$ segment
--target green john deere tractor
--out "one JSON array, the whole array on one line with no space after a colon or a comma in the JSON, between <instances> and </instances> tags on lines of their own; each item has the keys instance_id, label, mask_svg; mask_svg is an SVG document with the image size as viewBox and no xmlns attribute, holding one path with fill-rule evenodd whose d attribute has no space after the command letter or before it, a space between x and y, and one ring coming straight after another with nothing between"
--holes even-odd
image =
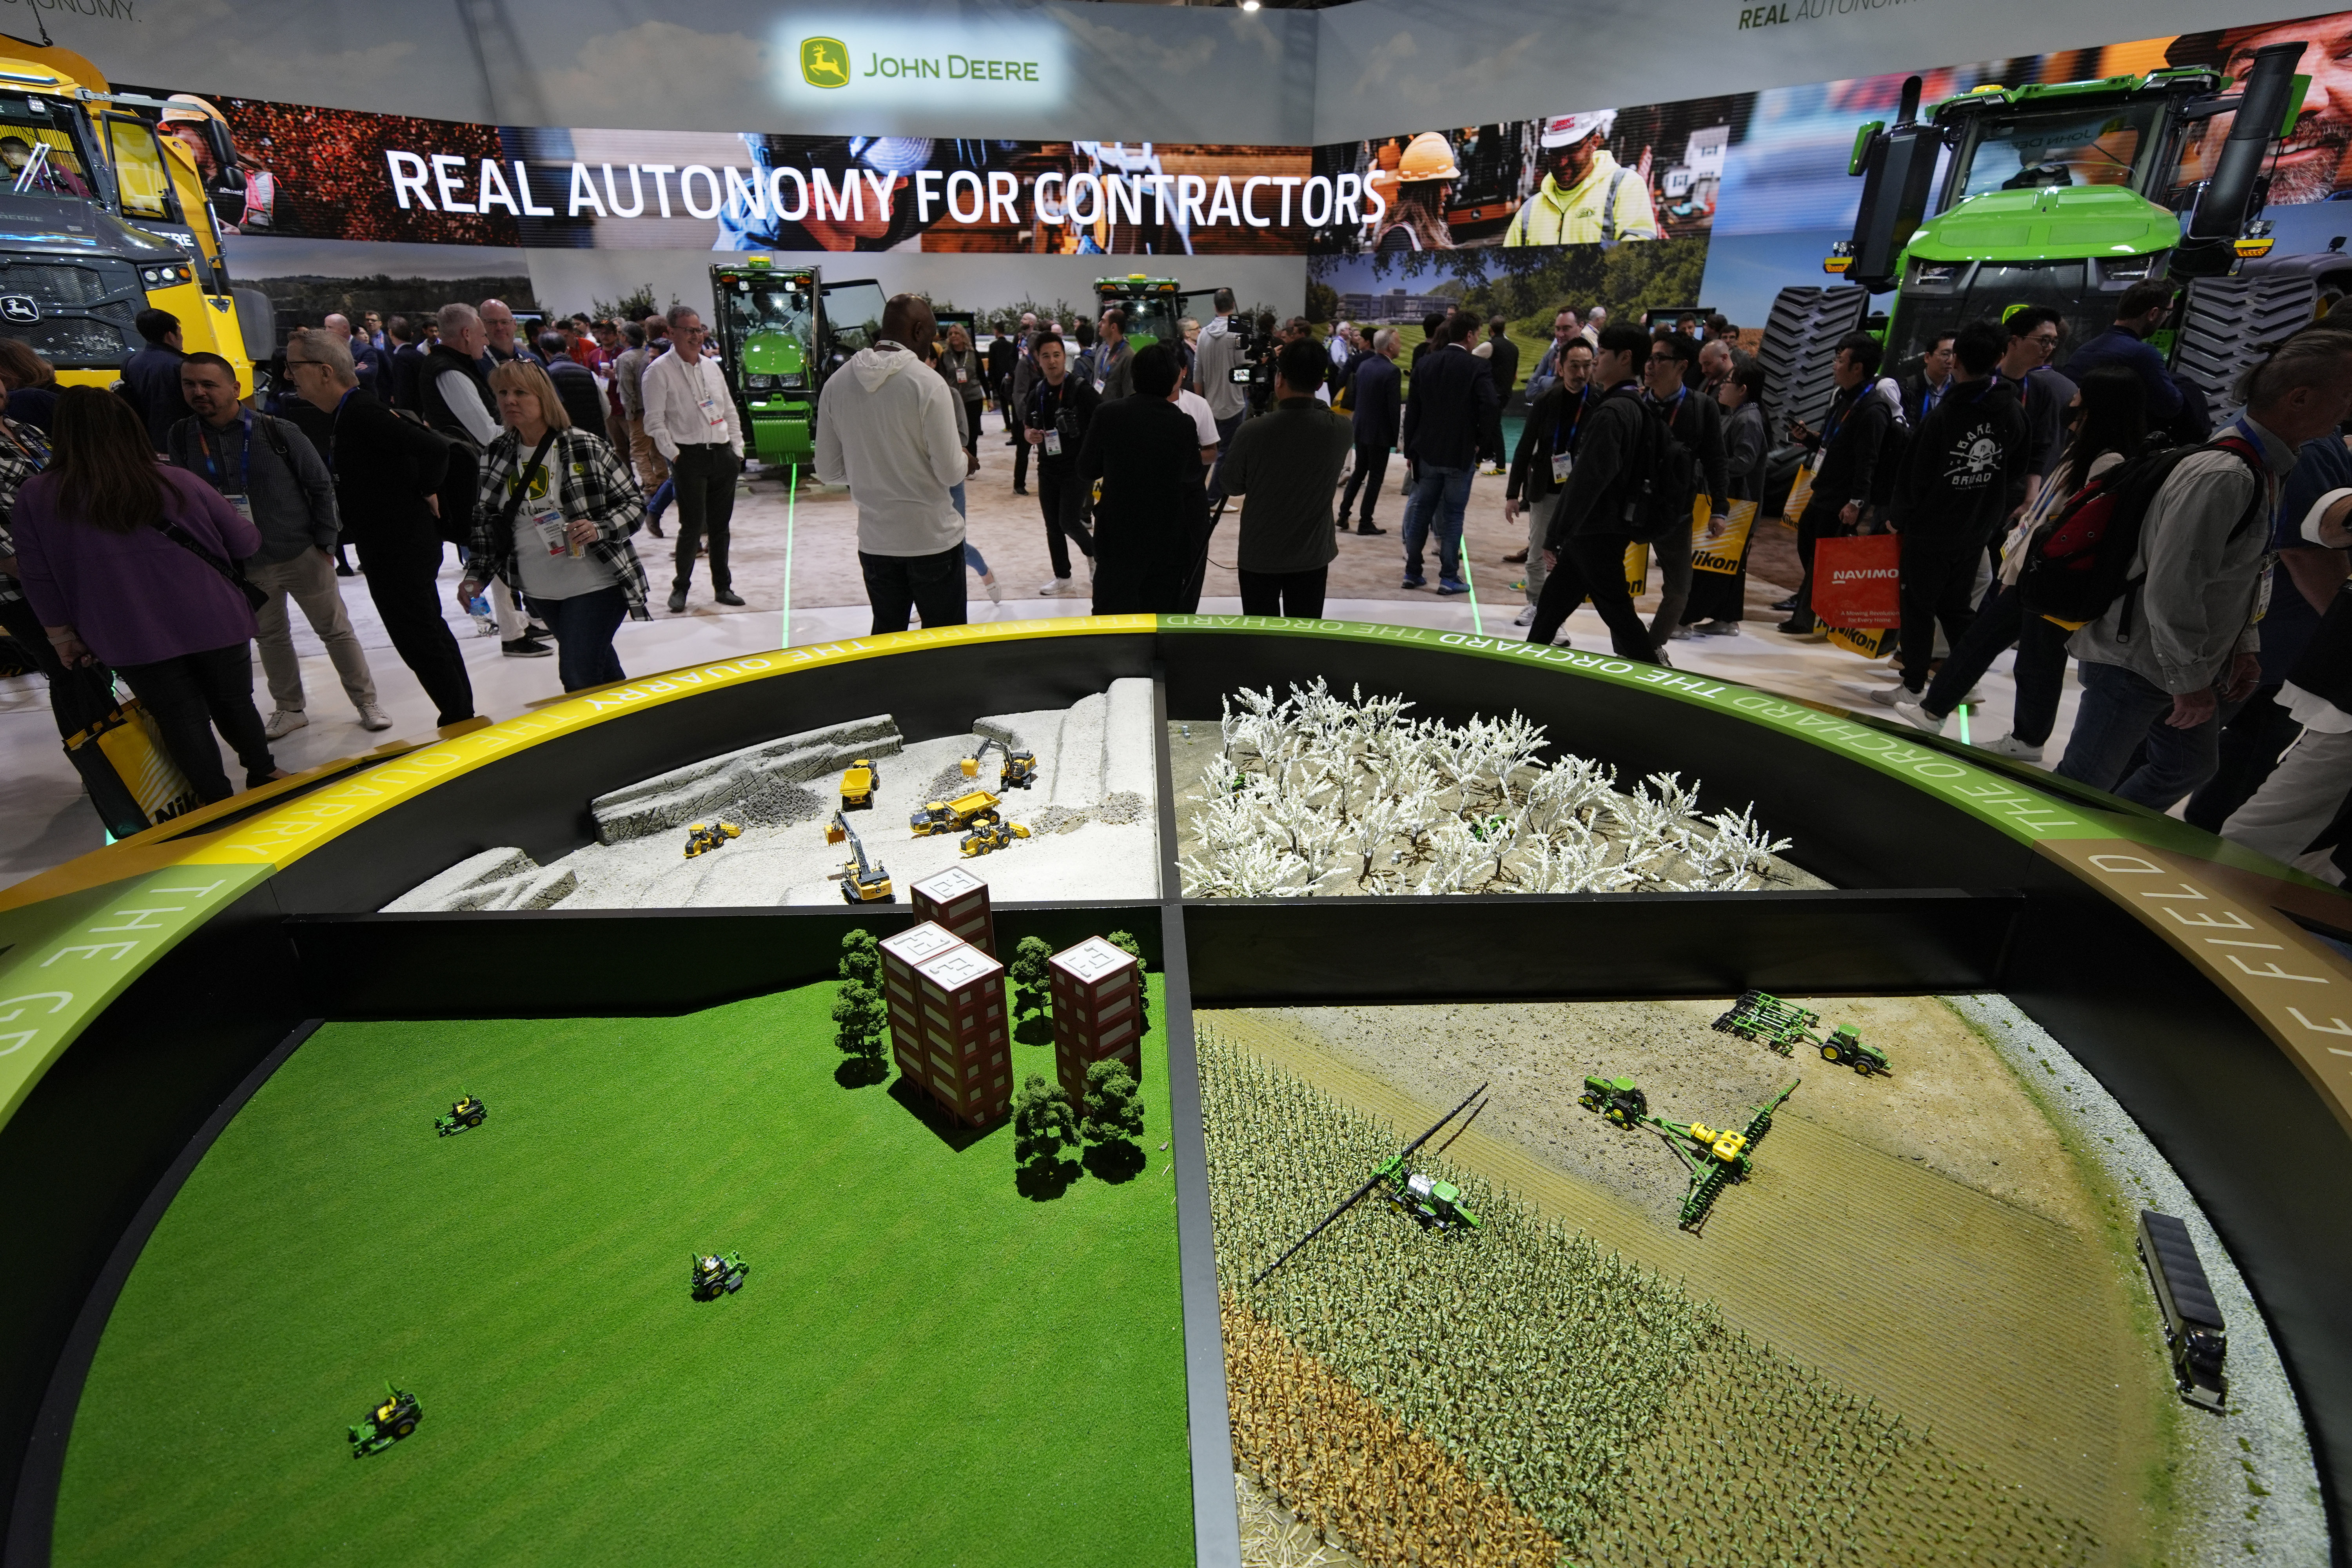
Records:
<instances>
[{"instance_id":1,"label":"green john deere tractor","mask_svg":"<svg viewBox=\"0 0 2352 1568\"><path fill-rule=\"evenodd\" d=\"M2202 65L2071 83L1983 86L1921 109L1919 78L1906 82L1895 120L1859 127L1848 172L1864 181L1852 238L1836 243L1823 268L1847 286L1784 289L1775 301L1760 351L1773 416L1820 425L1832 394L1831 371L1837 338L1860 328L1883 335L1883 374L1898 374L1958 324L2029 304L2055 307L2067 325L2060 355L2111 325L2117 297L2135 283L2170 277L2189 284L2178 328L2161 342L2179 379L2196 384L2218 420L2235 411L2229 389L2260 344L2313 317L2318 288L2310 271L2245 265L2272 248L2270 226L2261 218L2271 184L2262 166L2296 119L2310 79L2294 74L2305 44L2266 46L2236 83ZM1873 297L1892 293L1883 318L1873 314Z\"/></svg>"},{"instance_id":2,"label":"green john deere tractor","mask_svg":"<svg viewBox=\"0 0 2352 1568\"><path fill-rule=\"evenodd\" d=\"M713 348L730 382L746 433L748 455L769 467L806 468L813 455L819 391L833 369L878 336L883 302L881 289L872 279L824 284L817 268L776 265L771 258L751 254L710 268L714 303Z\"/></svg>"},{"instance_id":3,"label":"green john deere tractor","mask_svg":"<svg viewBox=\"0 0 2352 1568\"><path fill-rule=\"evenodd\" d=\"M1584 1091L1580 1097L1578 1103L1620 1127L1632 1128L1643 1122L1649 1117L1646 1095L1631 1077L1607 1078L1586 1076Z\"/></svg>"},{"instance_id":4,"label":"green john deere tractor","mask_svg":"<svg viewBox=\"0 0 2352 1568\"><path fill-rule=\"evenodd\" d=\"M1213 316L1213 290L1184 292L1176 279L1136 274L1098 279L1094 282L1099 310L1117 306L1128 312L1127 340L1137 353L1156 341L1181 342L1181 321L1187 317L1204 321Z\"/></svg>"}]
</instances>

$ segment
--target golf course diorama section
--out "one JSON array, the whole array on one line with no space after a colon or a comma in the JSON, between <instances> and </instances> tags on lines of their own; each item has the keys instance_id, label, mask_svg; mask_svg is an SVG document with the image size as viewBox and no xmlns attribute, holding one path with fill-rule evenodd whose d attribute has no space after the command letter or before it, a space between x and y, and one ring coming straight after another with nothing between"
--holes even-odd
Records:
<instances>
[{"instance_id":1,"label":"golf course diorama section","mask_svg":"<svg viewBox=\"0 0 2352 1568\"><path fill-rule=\"evenodd\" d=\"M148 1243L108 1326L77 1413L58 1510L53 1562L65 1565L403 1561L562 1564L718 1557L744 1563L987 1564L1189 1563L1193 1554L1166 1056L1156 1026L1141 1046L1141 1131L1118 1151L1085 1140L1016 1160L1013 1126L971 1131L873 1057L844 1053L830 982L677 1017L328 1024L272 1075L205 1155ZM346 1429L390 1402L387 1383L415 1402L415 1430L360 1457ZM1015 1080L1055 1076L1055 1048L1032 1011L1011 1048ZM481 1121L436 1132L436 1119L470 1098ZM721 1260L714 1289L694 1289L704 1258Z\"/></svg>"}]
</instances>

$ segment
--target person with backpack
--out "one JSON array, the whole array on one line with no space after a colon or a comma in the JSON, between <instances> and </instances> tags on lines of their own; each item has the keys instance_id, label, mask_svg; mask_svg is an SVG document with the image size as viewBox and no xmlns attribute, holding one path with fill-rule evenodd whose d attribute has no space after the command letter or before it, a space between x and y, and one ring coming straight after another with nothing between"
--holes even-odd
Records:
<instances>
[{"instance_id":1,"label":"person with backpack","mask_svg":"<svg viewBox=\"0 0 2352 1568\"><path fill-rule=\"evenodd\" d=\"M1891 490L1890 522L1899 537L1900 653L1902 685L1889 700L1917 699L1927 688L1938 623L1952 647L1958 648L1975 615L1978 558L2025 497L2027 425L2013 388L1990 376L2001 350L1999 329L1984 321L1964 326L1954 341L1957 366L1951 384L1910 437L1901 472Z\"/></svg>"},{"instance_id":2,"label":"person with backpack","mask_svg":"<svg viewBox=\"0 0 2352 1568\"><path fill-rule=\"evenodd\" d=\"M1665 424L1670 437L1686 458L1686 469L1666 531L1652 543L1663 574L1661 599L1651 623L1652 638L1661 647L1673 637L1693 636L1681 628L1682 616L1691 593L1693 575L1690 532L1696 490L1703 485L1709 499L1711 531L1718 535L1727 524L1729 507L1727 458L1721 408L1716 399L1692 387L1700 352L1696 341L1683 332L1656 334L1644 366L1646 405Z\"/></svg>"},{"instance_id":3,"label":"person with backpack","mask_svg":"<svg viewBox=\"0 0 2352 1568\"><path fill-rule=\"evenodd\" d=\"M2346 885L2343 822L2347 797L2352 795L2352 590L2339 589L2307 646L2279 689L2279 704L2301 727L2301 731L2255 793L2224 821L2222 837L2338 886ZM2342 526L2347 491L2333 504L2337 520L2331 532L2338 542L2352 542ZM2319 528L2312 528L2314 543L2325 542ZM2324 517L2326 507L2313 510Z\"/></svg>"},{"instance_id":4,"label":"person with backpack","mask_svg":"<svg viewBox=\"0 0 2352 1568\"><path fill-rule=\"evenodd\" d=\"M2216 765L2220 705L2249 695L2260 679L2258 617L2269 556L2270 522L2284 479L2295 465L2301 444L2334 430L2352 406L2352 335L2306 331L2286 340L2241 376L2234 392L2245 409L2212 443L2141 458L2118 468L2046 524L2032 542L2020 582L2025 610L2081 622L2068 647L2082 663L2083 700L2058 774L2164 812L2210 776ZM2128 778L2123 774L2144 741L2147 758Z\"/></svg>"},{"instance_id":5,"label":"person with backpack","mask_svg":"<svg viewBox=\"0 0 2352 1568\"><path fill-rule=\"evenodd\" d=\"M264 731L273 741L308 725L306 695L289 623L288 600L299 606L327 653L364 730L383 731L393 725L379 705L372 671L343 604L332 561L341 529L331 477L315 447L300 430L240 406L236 369L221 355L199 351L182 361L183 394L194 413L166 431L165 458L174 467L196 474L252 521L261 534L260 549L241 563L246 575L267 597L257 614L259 657L274 704Z\"/></svg>"},{"instance_id":6,"label":"person with backpack","mask_svg":"<svg viewBox=\"0 0 2352 1568\"><path fill-rule=\"evenodd\" d=\"M1506 488L1505 518L1507 524L1517 524L1523 510L1527 513L1528 546L1515 554L1527 564L1525 606L1513 624L1532 625L1548 579L1544 544L1550 521L1573 465L1575 448L1584 417L1600 395L1590 383L1595 354L1580 336L1571 336L1557 356L1558 372L1535 399L1522 427Z\"/></svg>"},{"instance_id":7,"label":"person with backpack","mask_svg":"<svg viewBox=\"0 0 2352 1568\"><path fill-rule=\"evenodd\" d=\"M1654 536L1668 489L1686 498L1688 454L1671 460L1667 449L1673 443L1666 425L1645 407L1635 368L1650 351L1650 339L1641 328L1618 326L1603 329L1595 360L1592 384L1601 390L1580 422L1572 459L1543 542L1548 574L1528 636L1528 642L1549 646L1576 605L1589 597L1611 631L1614 651L1622 658L1659 663L1657 645L1635 610L1624 567L1625 550L1636 538Z\"/></svg>"},{"instance_id":8,"label":"person with backpack","mask_svg":"<svg viewBox=\"0 0 2352 1568\"><path fill-rule=\"evenodd\" d=\"M355 549L368 591L394 647L436 708L436 724L446 728L475 718L474 697L462 652L441 613L437 576L449 534L470 526L470 509L461 516L444 516L440 493L451 458L453 444L414 416L396 412L360 386L347 352L329 333L295 332L286 347L285 368L306 400L331 411L333 438L329 448L341 525Z\"/></svg>"},{"instance_id":9,"label":"person with backpack","mask_svg":"<svg viewBox=\"0 0 2352 1568\"><path fill-rule=\"evenodd\" d=\"M1875 375L1882 358L1882 344L1865 332L1854 331L1838 341L1832 363L1833 395L1822 431L1817 434L1801 419L1790 420L1789 436L1815 456L1811 493L1799 518L1797 544L1803 573L1798 591L1788 603L1793 614L1776 629L1790 636L1814 637L1817 631L1811 603L1814 547L1820 538L1853 534L1864 524L1871 506L1877 468L1895 415L1885 397L1876 395Z\"/></svg>"},{"instance_id":10,"label":"person with backpack","mask_svg":"<svg viewBox=\"0 0 2352 1568\"><path fill-rule=\"evenodd\" d=\"M2031 541L2042 526L2087 485L2142 449L2147 438L2144 391L2129 369L2104 367L2083 379L2070 419L2070 441L2052 481L2019 519L2002 550L1996 594L1978 612L1922 693L1901 686L1889 695L1896 711L1918 728L1940 733L1949 715L2002 651L2014 643L2012 727L2008 734L1976 742L1983 751L2025 762L2039 763L2057 714L2066 667L2068 629L2044 616L2024 613L2016 584Z\"/></svg>"}]
</instances>

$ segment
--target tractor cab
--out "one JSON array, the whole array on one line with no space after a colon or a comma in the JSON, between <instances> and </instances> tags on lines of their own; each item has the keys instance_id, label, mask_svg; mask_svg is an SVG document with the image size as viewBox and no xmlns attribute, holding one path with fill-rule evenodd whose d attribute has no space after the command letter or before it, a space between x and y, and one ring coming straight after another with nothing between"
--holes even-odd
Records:
<instances>
[{"instance_id":1,"label":"tractor cab","mask_svg":"<svg viewBox=\"0 0 2352 1568\"><path fill-rule=\"evenodd\" d=\"M1095 284L1098 310L1118 306L1128 313L1127 341L1137 353L1154 342L1182 342L1181 321L1187 317L1204 321L1214 315L1213 290L1183 292L1174 279L1153 279L1139 273L1120 277L1097 279Z\"/></svg>"},{"instance_id":2,"label":"tractor cab","mask_svg":"<svg viewBox=\"0 0 2352 1568\"><path fill-rule=\"evenodd\" d=\"M711 267L713 350L730 384L747 433L749 454L768 466L805 468L813 456L817 398L826 374L877 335L882 300L879 287L869 279L826 285L814 267L778 266L772 258L752 255Z\"/></svg>"}]
</instances>

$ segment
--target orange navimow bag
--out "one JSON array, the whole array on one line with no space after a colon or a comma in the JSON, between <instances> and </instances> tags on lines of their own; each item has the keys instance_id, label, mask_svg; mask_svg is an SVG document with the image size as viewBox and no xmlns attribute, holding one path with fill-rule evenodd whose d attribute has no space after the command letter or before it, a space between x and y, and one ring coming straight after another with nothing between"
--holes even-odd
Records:
<instances>
[{"instance_id":1,"label":"orange navimow bag","mask_svg":"<svg viewBox=\"0 0 2352 1568\"><path fill-rule=\"evenodd\" d=\"M1899 626L1899 540L1895 534L1822 538L1816 542L1811 597L1814 616L1826 626L1852 629L1874 629Z\"/></svg>"}]
</instances>

